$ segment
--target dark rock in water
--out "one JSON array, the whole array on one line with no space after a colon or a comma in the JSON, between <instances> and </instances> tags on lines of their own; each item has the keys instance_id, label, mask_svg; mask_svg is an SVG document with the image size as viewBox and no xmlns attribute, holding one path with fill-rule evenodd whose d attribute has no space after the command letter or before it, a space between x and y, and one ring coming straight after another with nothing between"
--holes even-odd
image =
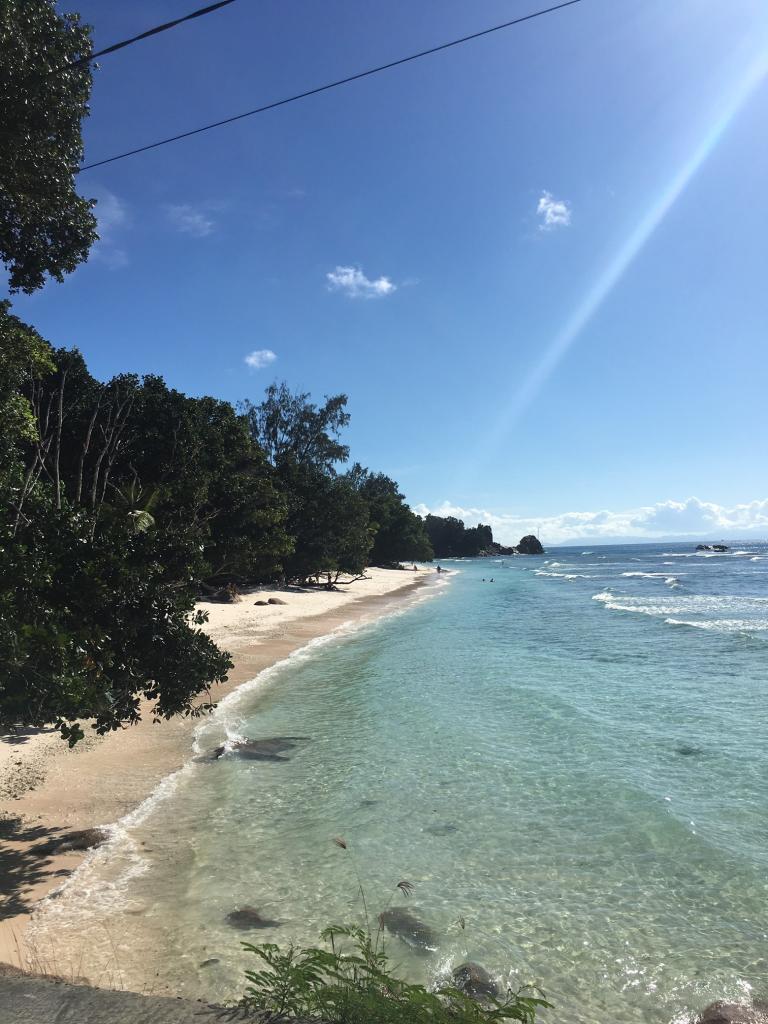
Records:
<instances>
[{"instance_id":1,"label":"dark rock in water","mask_svg":"<svg viewBox=\"0 0 768 1024\"><path fill-rule=\"evenodd\" d=\"M360 801L360 808L369 808L378 805L381 801L377 799L364 799Z\"/></svg>"},{"instance_id":2,"label":"dark rock in water","mask_svg":"<svg viewBox=\"0 0 768 1024\"><path fill-rule=\"evenodd\" d=\"M453 984L458 989L474 999L480 1000L498 996L498 986L488 972L479 964L472 962L465 962L454 969L452 973Z\"/></svg>"},{"instance_id":3,"label":"dark rock in water","mask_svg":"<svg viewBox=\"0 0 768 1024\"><path fill-rule=\"evenodd\" d=\"M423 831L432 835L439 836L445 836L459 831L459 826L449 822L444 822L425 827Z\"/></svg>"},{"instance_id":4,"label":"dark rock in water","mask_svg":"<svg viewBox=\"0 0 768 1024\"><path fill-rule=\"evenodd\" d=\"M682 756L695 756L703 753L702 749L697 747L686 744L682 744L675 748L675 753Z\"/></svg>"},{"instance_id":5,"label":"dark rock in water","mask_svg":"<svg viewBox=\"0 0 768 1024\"><path fill-rule=\"evenodd\" d=\"M288 603L283 600L275 597L268 598L268 605L285 605Z\"/></svg>"},{"instance_id":6,"label":"dark rock in water","mask_svg":"<svg viewBox=\"0 0 768 1024\"><path fill-rule=\"evenodd\" d=\"M265 918L252 906L246 906L230 912L226 917L226 922L232 927L243 930L271 928L279 926L281 922Z\"/></svg>"},{"instance_id":7,"label":"dark rock in water","mask_svg":"<svg viewBox=\"0 0 768 1024\"><path fill-rule=\"evenodd\" d=\"M199 967L202 968L214 965L220 963L220 958L209 958L203 961L199 965Z\"/></svg>"},{"instance_id":8,"label":"dark rock in water","mask_svg":"<svg viewBox=\"0 0 768 1024\"><path fill-rule=\"evenodd\" d=\"M69 833L61 838L54 839L38 848L38 852L45 855L72 852L86 851L102 844L109 838L109 832L99 828L92 828Z\"/></svg>"},{"instance_id":9,"label":"dark rock in water","mask_svg":"<svg viewBox=\"0 0 768 1024\"><path fill-rule=\"evenodd\" d=\"M273 737L271 738L237 741L232 744L230 749L232 754L242 759L275 762L285 762L291 759L282 755L284 751L294 749L299 741L305 740L309 737ZM227 750L226 746L221 746L212 751L212 759L216 760L225 754Z\"/></svg>"},{"instance_id":10,"label":"dark rock in water","mask_svg":"<svg viewBox=\"0 0 768 1024\"><path fill-rule=\"evenodd\" d=\"M697 544L695 550L698 551L705 551L726 552L730 550L729 546L722 544Z\"/></svg>"},{"instance_id":11,"label":"dark rock in water","mask_svg":"<svg viewBox=\"0 0 768 1024\"><path fill-rule=\"evenodd\" d=\"M537 537L533 535L526 535L519 542L515 549L518 554L537 555L541 555L545 553L543 547Z\"/></svg>"},{"instance_id":12,"label":"dark rock in water","mask_svg":"<svg viewBox=\"0 0 768 1024\"><path fill-rule=\"evenodd\" d=\"M719 1001L711 1004L704 1009L697 1020L697 1024L768 1024L768 1002L758 1001L751 1005Z\"/></svg>"},{"instance_id":13,"label":"dark rock in water","mask_svg":"<svg viewBox=\"0 0 768 1024\"><path fill-rule=\"evenodd\" d=\"M433 951L437 949L438 944L436 935L429 926L418 919L408 910L404 908L392 907L381 913L378 918L379 924L411 947L418 951Z\"/></svg>"}]
</instances>

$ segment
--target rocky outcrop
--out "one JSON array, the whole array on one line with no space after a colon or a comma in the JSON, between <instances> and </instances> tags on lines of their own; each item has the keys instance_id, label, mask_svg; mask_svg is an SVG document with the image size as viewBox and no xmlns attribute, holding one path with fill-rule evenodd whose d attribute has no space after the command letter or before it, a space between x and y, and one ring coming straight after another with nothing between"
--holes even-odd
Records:
<instances>
[{"instance_id":1,"label":"rocky outcrop","mask_svg":"<svg viewBox=\"0 0 768 1024\"><path fill-rule=\"evenodd\" d=\"M104 843L109 838L110 832L100 828L89 828L68 833L63 836L53 839L35 849L37 853L44 856L63 853L87 851Z\"/></svg>"},{"instance_id":2,"label":"rocky outcrop","mask_svg":"<svg viewBox=\"0 0 768 1024\"><path fill-rule=\"evenodd\" d=\"M488 972L479 964L472 962L465 962L454 969L452 973L452 979L455 987L473 999L482 1000L490 997L495 998L498 994L498 986Z\"/></svg>"},{"instance_id":3,"label":"rocky outcrop","mask_svg":"<svg viewBox=\"0 0 768 1024\"><path fill-rule=\"evenodd\" d=\"M729 546L722 544L697 544L695 550L699 551L703 551L726 552L730 550Z\"/></svg>"},{"instance_id":4,"label":"rocky outcrop","mask_svg":"<svg viewBox=\"0 0 768 1024\"><path fill-rule=\"evenodd\" d=\"M768 1003L761 1001L756 1001L751 1005L719 1001L711 1004L704 1009L698 1018L696 1024L768 1024Z\"/></svg>"},{"instance_id":5,"label":"rocky outcrop","mask_svg":"<svg viewBox=\"0 0 768 1024\"><path fill-rule=\"evenodd\" d=\"M517 554L534 555L543 555L545 552L540 542L536 536L532 535L525 535L514 549Z\"/></svg>"}]
</instances>

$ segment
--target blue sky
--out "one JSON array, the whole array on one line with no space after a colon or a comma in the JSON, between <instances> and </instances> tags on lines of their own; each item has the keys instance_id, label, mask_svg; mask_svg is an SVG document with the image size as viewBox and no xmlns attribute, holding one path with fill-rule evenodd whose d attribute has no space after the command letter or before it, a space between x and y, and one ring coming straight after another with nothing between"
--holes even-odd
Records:
<instances>
[{"instance_id":1,"label":"blue sky","mask_svg":"<svg viewBox=\"0 0 768 1024\"><path fill-rule=\"evenodd\" d=\"M768 163L768 8L762 0L586 0L568 9L306 101L81 175L81 190L98 198L103 239L86 267L33 297L17 297L15 309L55 344L79 346L98 377L128 370L157 373L186 393L256 399L273 378L314 394L349 393L353 457L396 478L414 506L492 516L502 538L543 520L552 540L605 535L669 533L768 533L766 462ZM102 60L86 132L87 162L199 125L547 5L528 0L343 2L241 0L226 9ZM100 47L200 6L193 0L80 0Z\"/></svg>"}]
</instances>

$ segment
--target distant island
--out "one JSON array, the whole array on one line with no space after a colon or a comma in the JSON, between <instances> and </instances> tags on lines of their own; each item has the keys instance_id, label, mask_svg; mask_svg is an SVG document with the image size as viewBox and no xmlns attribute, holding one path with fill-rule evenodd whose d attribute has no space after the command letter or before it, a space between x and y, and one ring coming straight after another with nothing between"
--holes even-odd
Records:
<instances>
[{"instance_id":1,"label":"distant island","mask_svg":"<svg viewBox=\"0 0 768 1024\"><path fill-rule=\"evenodd\" d=\"M485 557L497 555L541 555L545 552L539 540L533 535L525 535L516 546L504 546L494 541L491 526L479 523L476 527L466 527L463 521L455 517L443 517L427 515L424 521L427 534L436 558L473 557Z\"/></svg>"}]
</instances>

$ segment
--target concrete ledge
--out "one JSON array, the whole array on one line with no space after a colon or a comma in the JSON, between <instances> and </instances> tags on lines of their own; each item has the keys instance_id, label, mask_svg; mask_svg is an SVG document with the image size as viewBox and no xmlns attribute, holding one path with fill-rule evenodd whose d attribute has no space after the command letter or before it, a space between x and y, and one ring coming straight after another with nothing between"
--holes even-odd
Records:
<instances>
[{"instance_id":1,"label":"concrete ledge","mask_svg":"<svg viewBox=\"0 0 768 1024\"><path fill-rule=\"evenodd\" d=\"M16 976L0 976L0 1024L226 1024L242 1021L256 1022L259 1018L241 1010L212 1006L175 998L144 996L133 993L98 989L26 975Z\"/></svg>"}]
</instances>

